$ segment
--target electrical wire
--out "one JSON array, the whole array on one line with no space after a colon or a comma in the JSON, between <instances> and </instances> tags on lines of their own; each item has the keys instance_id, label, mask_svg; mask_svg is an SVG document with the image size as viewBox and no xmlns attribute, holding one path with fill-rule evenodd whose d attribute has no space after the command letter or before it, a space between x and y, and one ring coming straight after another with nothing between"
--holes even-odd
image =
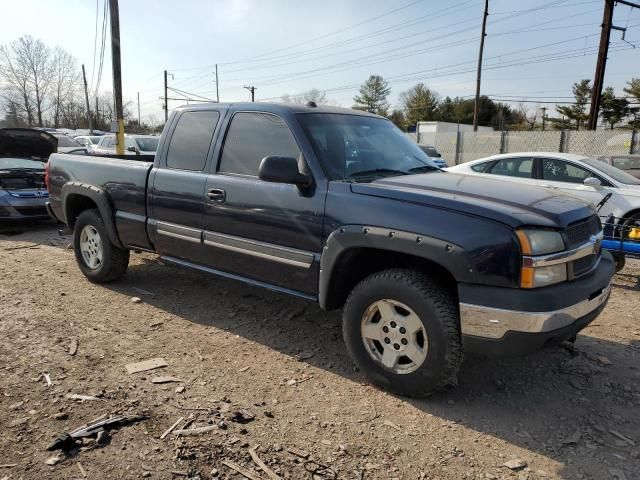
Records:
<instances>
[{"instance_id":1,"label":"electrical wire","mask_svg":"<svg viewBox=\"0 0 640 480\"><path fill-rule=\"evenodd\" d=\"M92 67L91 80L89 85L92 87L93 85L95 69L97 49L98 22L99 16L99 0L96 0L95 28L94 35L94 41L93 58Z\"/></svg>"}]
</instances>

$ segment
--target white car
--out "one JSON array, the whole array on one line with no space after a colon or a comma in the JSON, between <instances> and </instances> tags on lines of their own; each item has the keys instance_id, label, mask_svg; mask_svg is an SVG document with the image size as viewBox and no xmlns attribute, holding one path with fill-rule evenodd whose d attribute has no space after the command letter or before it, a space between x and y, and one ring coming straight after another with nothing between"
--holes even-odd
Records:
<instances>
[{"instance_id":1,"label":"white car","mask_svg":"<svg viewBox=\"0 0 640 480\"><path fill-rule=\"evenodd\" d=\"M133 135L125 134L125 155L137 155L141 154L148 155L155 155L159 142L160 137L149 135ZM101 140L93 147L93 153L98 154L115 154L116 150L116 139L115 135L105 135L99 139Z\"/></svg>"},{"instance_id":2,"label":"white car","mask_svg":"<svg viewBox=\"0 0 640 480\"><path fill-rule=\"evenodd\" d=\"M596 159L572 154L537 152L525 152L491 156L448 168L449 171L473 175L489 175L502 176L505 180L530 185L535 185L582 198L596 205L609 193L613 194L600 211L601 216L613 215L619 218L624 218L627 225L640 225L640 180L623 171Z\"/></svg>"},{"instance_id":3,"label":"white car","mask_svg":"<svg viewBox=\"0 0 640 480\"><path fill-rule=\"evenodd\" d=\"M101 138L101 136L89 135L83 135L74 137L76 141L77 141L83 146L91 153L95 145L97 145Z\"/></svg>"},{"instance_id":4,"label":"white car","mask_svg":"<svg viewBox=\"0 0 640 480\"><path fill-rule=\"evenodd\" d=\"M87 153L87 149L76 140L73 138L63 133L57 132L49 132L58 139L58 153Z\"/></svg>"}]
</instances>

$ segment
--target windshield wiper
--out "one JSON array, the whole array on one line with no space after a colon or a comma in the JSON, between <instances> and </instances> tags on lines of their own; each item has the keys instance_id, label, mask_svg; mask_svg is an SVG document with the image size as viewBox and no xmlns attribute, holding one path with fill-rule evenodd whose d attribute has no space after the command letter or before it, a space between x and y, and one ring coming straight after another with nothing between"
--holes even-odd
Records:
<instances>
[{"instance_id":1,"label":"windshield wiper","mask_svg":"<svg viewBox=\"0 0 640 480\"><path fill-rule=\"evenodd\" d=\"M443 170L439 168L434 166L428 165L421 165L423 166L414 167L410 169L409 168L409 172L414 173L429 171L441 171Z\"/></svg>"},{"instance_id":2,"label":"windshield wiper","mask_svg":"<svg viewBox=\"0 0 640 480\"><path fill-rule=\"evenodd\" d=\"M400 170L391 169L383 168L376 168L374 169L364 170L351 173L348 177L355 177L372 176L378 174L390 174L390 176L401 175L408 175L408 173L404 171Z\"/></svg>"}]
</instances>

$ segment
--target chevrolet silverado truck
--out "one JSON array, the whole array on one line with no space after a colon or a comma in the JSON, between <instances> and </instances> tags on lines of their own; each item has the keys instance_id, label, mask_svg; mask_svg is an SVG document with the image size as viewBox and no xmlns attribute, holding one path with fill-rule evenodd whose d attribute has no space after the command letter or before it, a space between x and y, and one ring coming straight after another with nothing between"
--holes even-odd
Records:
<instances>
[{"instance_id":1,"label":"chevrolet silverado truck","mask_svg":"<svg viewBox=\"0 0 640 480\"><path fill-rule=\"evenodd\" d=\"M46 165L50 213L73 230L73 244L79 269L91 282L111 282L126 274L130 250L156 253L168 262L315 301L325 310L343 308L343 336L354 363L377 385L401 395L422 396L455 386L464 354L521 355L573 337L599 315L608 300L614 267L610 254L601 251L602 228L593 206L577 198L550 193L545 189L442 171L431 163L422 150L388 120L363 112L347 109L255 103L191 105L174 111L165 127L153 162L54 154Z\"/></svg>"}]
</instances>

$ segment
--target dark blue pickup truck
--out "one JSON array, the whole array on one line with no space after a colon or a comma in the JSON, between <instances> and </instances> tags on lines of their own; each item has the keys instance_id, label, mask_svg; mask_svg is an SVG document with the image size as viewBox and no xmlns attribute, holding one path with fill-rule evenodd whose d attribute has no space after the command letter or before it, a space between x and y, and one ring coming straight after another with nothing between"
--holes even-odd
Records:
<instances>
[{"instance_id":1,"label":"dark blue pickup truck","mask_svg":"<svg viewBox=\"0 0 640 480\"><path fill-rule=\"evenodd\" d=\"M601 312L608 300L614 267L610 254L601 252L601 226L593 207L578 199L493 179L444 172L430 163L425 154L387 119L354 110L269 103L193 105L178 109L166 124L154 162L53 154L46 169L51 214L74 230L74 245L78 266L89 280L100 283L116 280L126 272L130 249L158 253L166 261L316 301L326 310L343 308L343 336L354 362L373 382L393 392L417 397L455 385L464 352L492 355L517 355L535 351L546 345L572 338Z\"/></svg>"}]
</instances>

